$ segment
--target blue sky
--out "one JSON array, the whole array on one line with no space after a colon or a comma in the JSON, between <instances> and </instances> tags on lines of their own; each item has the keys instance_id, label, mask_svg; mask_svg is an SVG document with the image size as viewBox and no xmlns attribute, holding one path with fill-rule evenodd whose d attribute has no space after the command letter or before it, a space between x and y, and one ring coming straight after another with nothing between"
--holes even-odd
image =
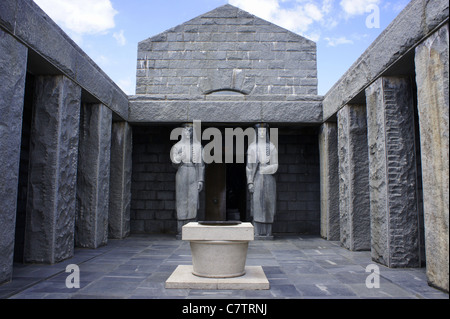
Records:
<instances>
[{"instance_id":1,"label":"blue sky","mask_svg":"<svg viewBox=\"0 0 450 319\"><path fill-rule=\"evenodd\" d=\"M137 48L138 42L182 23L222 5L229 3L262 18L317 42L317 54L319 94L323 96L409 2L409 0L34 0L126 93L131 95L135 93L135 83Z\"/></svg>"}]
</instances>

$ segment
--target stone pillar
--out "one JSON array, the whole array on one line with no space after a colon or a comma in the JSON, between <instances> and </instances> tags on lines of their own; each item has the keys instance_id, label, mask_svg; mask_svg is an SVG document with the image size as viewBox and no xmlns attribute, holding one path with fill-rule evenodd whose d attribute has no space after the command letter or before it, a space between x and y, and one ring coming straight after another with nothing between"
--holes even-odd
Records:
<instances>
[{"instance_id":1,"label":"stone pillar","mask_svg":"<svg viewBox=\"0 0 450 319\"><path fill-rule=\"evenodd\" d=\"M369 195L369 183L368 179L369 173L368 162L366 112L364 105L345 105L338 113L338 145L339 167L339 186L340 238L342 246L352 251L365 250L370 250L370 218Z\"/></svg>"},{"instance_id":2,"label":"stone pillar","mask_svg":"<svg viewBox=\"0 0 450 319\"><path fill-rule=\"evenodd\" d=\"M409 77L381 77L366 89L369 161L370 208L372 247L371 251L373 260L389 267L420 267L419 220L415 150L414 102L411 81Z\"/></svg>"},{"instance_id":3,"label":"stone pillar","mask_svg":"<svg viewBox=\"0 0 450 319\"><path fill-rule=\"evenodd\" d=\"M111 128L112 116L112 111L102 104L81 104L79 150L78 157L77 192L77 211L75 227L75 245L79 247L95 248L107 244L108 234L108 218L109 196L110 168Z\"/></svg>"},{"instance_id":4,"label":"stone pillar","mask_svg":"<svg viewBox=\"0 0 450 319\"><path fill-rule=\"evenodd\" d=\"M416 48L415 57L416 80L418 91L418 104L421 150L425 234L426 262L428 281L432 285L448 292L449 288L449 99L449 27L447 23L428 38Z\"/></svg>"},{"instance_id":5,"label":"stone pillar","mask_svg":"<svg viewBox=\"0 0 450 319\"><path fill-rule=\"evenodd\" d=\"M111 147L111 164L109 210L109 238L122 239L128 236L130 232L130 215L131 193L132 157L132 133L131 126L126 122L112 122Z\"/></svg>"},{"instance_id":6,"label":"stone pillar","mask_svg":"<svg viewBox=\"0 0 450 319\"><path fill-rule=\"evenodd\" d=\"M81 88L65 76L37 76L35 80L35 93L31 133L29 174L26 224L24 250L24 262L55 263L73 256L74 242L74 228L76 204L76 188L80 108Z\"/></svg>"},{"instance_id":7,"label":"stone pillar","mask_svg":"<svg viewBox=\"0 0 450 319\"><path fill-rule=\"evenodd\" d=\"M339 164L337 138L337 123L331 122L326 122L321 125L319 136L320 170L320 185L321 207L321 236L329 240L336 241L340 240L340 226L339 203Z\"/></svg>"},{"instance_id":8,"label":"stone pillar","mask_svg":"<svg viewBox=\"0 0 450 319\"><path fill-rule=\"evenodd\" d=\"M27 48L17 41L11 36L0 29L0 177L0 197L1 201L0 210L0 284L11 280L12 275L14 248L15 228L17 201L17 192L19 176L19 169L21 142L22 119L24 98L25 84L27 61Z\"/></svg>"}]
</instances>

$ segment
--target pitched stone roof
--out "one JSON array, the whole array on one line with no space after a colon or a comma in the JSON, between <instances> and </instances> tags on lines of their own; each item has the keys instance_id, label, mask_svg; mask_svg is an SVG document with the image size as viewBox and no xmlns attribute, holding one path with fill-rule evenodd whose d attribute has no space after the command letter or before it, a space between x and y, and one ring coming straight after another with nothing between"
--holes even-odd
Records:
<instances>
[{"instance_id":1,"label":"pitched stone roof","mask_svg":"<svg viewBox=\"0 0 450 319\"><path fill-rule=\"evenodd\" d=\"M227 4L152 37L140 42L138 48L137 81L136 94L157 95L202 95L221 90L234 90L246 95L292 95L317 94L316 43L301 36L262 19L231 5Z\"/></svg>"},{"instance_id":2,"label":"pitched stone roof","mask_svg":"<svg viewBox=\"0 0 450 319\"><path fill-rule=\"evenodd\" d=\"M147 42L160 41L165 38L166 33L177 33L186 31L185 26L194 25L246 25L265 26L255 30L255 32L261 32L265 33L269 32L276 33L285 33L286 35L276 39L278 41L282 41L284 37L287 42L298 42L305 41L314 43L314 42L293 32L260 18L245 11L229 4L226 4L210 11L195 18L140 42L139 45L143 44ZM191 32L195 32L194 29L187 27ZM205 32L209 31L207 27L205 30L198 30Z\"/></svg>"}]
</instances>

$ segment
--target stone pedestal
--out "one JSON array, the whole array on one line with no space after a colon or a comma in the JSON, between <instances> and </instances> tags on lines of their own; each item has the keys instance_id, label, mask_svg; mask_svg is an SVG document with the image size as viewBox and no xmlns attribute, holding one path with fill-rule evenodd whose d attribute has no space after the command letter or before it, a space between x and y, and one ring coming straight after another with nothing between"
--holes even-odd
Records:
<instances>
[{"instance_id":1,"label":"stone pedestal","mask_svg":"<svg viewBox=\"0 0 450 319\"><path fill-rule=\"evenodd\" d=\"M253 226L249 223L243 223L236 225L216 226L218 225L202 225L195 221L183 226L182 235L182 239L190 241L193 265L179 265L166 282L165 288L210 289L269 289L269 283L261 266L245 266L246 259L247 255L248 243L254 239L254 231Z\"/></svg>"},{"instance_id":2,"label":"stone pedestal","mask_svg":"<svg viewBox=\"0 0 450 319\"><path fill-rule=\"evenodd\" d=\"M213 278L222 278L242 276L245 272L245 264L248 246L248 242L254 239L254 231L253 226L249 223L243 223L236 225L225 226L209 225L202 225L196 222L192 222L183 226L182 239L190 242L192 257L194 275Z\"/></svg>"},{"instance_id":3,"label":"stone pedestal","mask_svg":"<svg viewBox=\"0 0 450 319\"><path fill-rule=\"evenodd\" d=\"M389 267L420 267L419 222L416 163L415 155L414 116L414 105L411 81L409 77L381 77L366 89L368 131L369 163L370 207L372 246L371 252L373 260Z\"/></svg>"},{"instance_id":4,"label":"stone pedestal","mask_svg":"<svg viewBox=\"0 0 450 319\"><path fill-rule=\"evenodd\" d=\"M37 76L35 80L35 94L31 135L26 227L24 250L24 262L49 263L55 263L73 256L74 244L74 228L76 208L76 191L79 127L81 88L65 76Z\"/></svg>"},{"instance_id":5,"label":"stone pedestal","mask_svg":"<svg viewBox=\"0 0 450 319\"><path fill-rule=\"evenodd\" d=\"M210 278L197 276L193 274L193 265L179 265L167 280L165 283L165 288L170 289L199 289L222 290L265 290L270 289L270 284L261 266L245 266L245 273L243 276L228 278Z\"/></svg>"},{"instance_id":6,"label":"stone pedestal","mask_svg":"<svg viewBox=\"0 0 450 319\"><path fill-rule=\"evenodd\" d=\"M328 240L335 241L340 240L340 226L339 203L339 164L337 138L337 123L331 122L326 122L321 125L319 136L320 168L320 182L321 212L321 228L320 232L322 237Z\"/></svg>"},{"instance_id":7,"label":"stone pedestal","mask_svg":"<svg viewBox=\"0 0 450 319\"><path fill-rule=\"evenodd\" d=\"M427 276L430 284L449 292L449 99L449 26L446 24L415 48L415 59L420 133L424 212L426 259Z\"/></svg>"},{"instance_id":8,"label":"stone pedestal","mask_svg":"<svg viewBox=\"0 0 450 319\"><path fill-rule=\"evenodd\" d=\"M109 221L108 238L122 239L128 236L130 232L130 216L131 194L132 157L132 130L130 125L126 122L112 122L111 144L110 157L111 158L110 165L109 200Z\"/></svg>"},{"instance_id":9,"label":"stone pedestal","mask_svg":"<svg viewBox=\"0 0 450 319\"><path fill-rule=\"evenodd\" d=\"M79 247L95 248L107 244L108 234L108 215L109 199L110 165L111 129L112 112L105 105L99 104L83 104L81 108L80 133L78 163L77 190L77 215L75 229L75 245Z\"/></svg>"},{"instance_id":10,"label":"stone pedestal","mask_svg":"<svg viewBox=\"0 0 450 319\"><path fill-rule=\"evenodd\" d=\"M370 217L369 194L369 183L368 179L369 175L367 143L367 126L365 105L345 105L338 113L338 145L339 167L339 185L340 239L343 247L353 251L364 250L370 250Z\"/></svg>"},{"instance_id":11,"label":"stone pedestal","mask_svg":"<svg viewBox=\"0 0 450 319\"><path fill-rule=\"evenodd\" d=\"M1 201L0 210L0 284L7 281L11 280L13 263L15 230L17 199L17 195L19 176L20 151L21 147L22 116L24 99L27 56L27 48L11 36L0 29L0 174L1 178L0 187L0 197Z\"/></svg>"}]
</instances>

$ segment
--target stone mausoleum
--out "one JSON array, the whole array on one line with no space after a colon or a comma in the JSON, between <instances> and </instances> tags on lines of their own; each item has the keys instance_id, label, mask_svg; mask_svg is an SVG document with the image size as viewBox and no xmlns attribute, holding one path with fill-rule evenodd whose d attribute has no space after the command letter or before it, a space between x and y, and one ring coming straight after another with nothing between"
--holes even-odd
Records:
<instances>
[{"instance_id":1,"label":"stone mausoleum","mask_svg":"<svg viewBox=\"0 0 450 319\"><path fill-rule=\"evenodd\" d=\"M136 96L128 96L31 0L5 0L0 3L0 284L11 281L14 263L56 263L74 256L74 247L96 248L107 244L109 238L122 239L132 234L177 233L175 182L176 171L168 155L175 141L169 139L172 129L199 119L203 128L246 128L262 122L279 129L276 213L272 229L275 236L309 234L336 241L349 250L370 250L373 261L391 267L426 267L429 284L449 292L449 164L448 159L449 127L448 76L449 6L446 0L413 0L324 96L317 95L316 43L229 5L225 5L138 43ZM199 220L251 220L244 162L206 164L204 189L200 194Z\"/></svg>"}]
</instances>

